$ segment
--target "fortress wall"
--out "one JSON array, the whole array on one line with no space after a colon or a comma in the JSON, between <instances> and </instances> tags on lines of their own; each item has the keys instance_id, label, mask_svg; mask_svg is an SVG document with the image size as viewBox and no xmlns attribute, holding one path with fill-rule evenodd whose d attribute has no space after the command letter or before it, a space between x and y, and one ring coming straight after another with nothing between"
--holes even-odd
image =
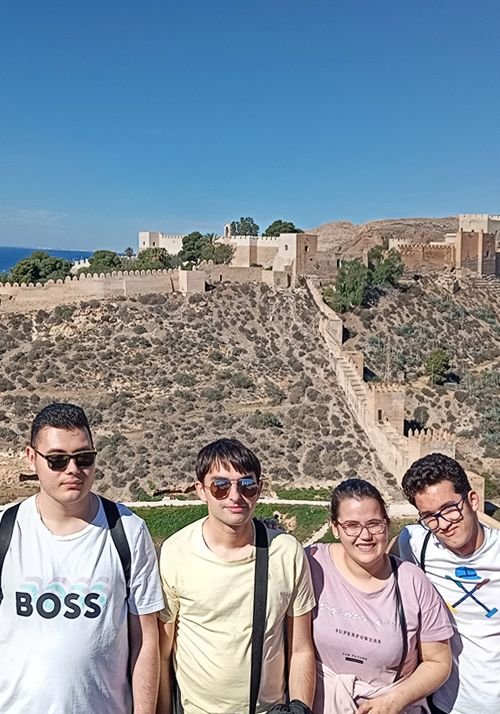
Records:
<instances>
[{"instance_id":1,"label":"fortress wall","mask_svg":"<svg viewBox=\"0 0 500 714\"><path fill-rule=\"evenodd\" d=\"M467 471L467 474L472 490L476 491L479 495L480 509L482 511L484 510L485 494L485 478L475 472ZM488 524L494 527L498 528L498 521L492 519L494 523Z\"/></svg>"},{"instance_id":2,"label":"fortress wall","mask_svg":"<svg viewBox=\"0 0 500 714\"><path fill-rule=\"evenodd\" d=\"M459 214L459 230L462 229L465 231L478 231L482 230L485 232L495 232L500 231L500 215L480 214Z\"/></svg>"},{"instance_id":3,"label":"fortress wall","mask_svg":"<svg viewBox=\"0 0 500 714\"><path fill-rule=\"evenodd\" d=\"M225 282L245 283L250 282L263 282L262 277L263 270L259 267L240 267L232 265L218 264L207 263L203 265L203 270L206 275L210 283ZM271 271L267 272L272 275Z\"/></svg>"},{"instance_id":4,"label":"fortress wall","mask_svg":"<svg viewBox=\"0 0 500 714\"><path fill-rule=\"evenodd\" d=\"M296 273L302 275L307 274L316 261L318 238L316 234L299 233L295 235L296 248L295 267Z\"/></svg>"},{"instance_id":5,"label":"fortress wall","mask_svg":"<svg viewBox=\"0 0 500 714\"><path fill-rule=\"evenodd\" d=\"M131 296L150 293L171 293L179 290L179 271L138 271L129 273L126 271L97 276L76 276L56 283L49 281L43 285L20 285L0 284L0 312L13 312L40 309L52 309L58 305L77 302L81 300L110 298L118 296Z\"/></svg>"},{"instance_id":6,"label":"fortress wall","mask_svg":"<svg viewBox=\"0 0 500 714\"><path fill-rule=\"evenodd\" d=\"M266 245L268 244L262 246L257 244L256 259L256 263L257 263L265 267L265 265L272 262L278 251L277 245Z\"/></svg>"},{"instance_id":7,"label":"fortress wall","mask_svg":"<svg viewBox=\"0 0 500 714\"><path fill-rule=\"evenodd\" d=\"M394 249L399 249L400 247L408 245L411 245L415 242L411 239L389 237L388 244L389 249L396 248Z\"/></svg>"},{"instance_id":8,"label":"fortress wall","mask_svg":"<svg viewBox=\"0 0 500 714\"><path fill-rule=\"evenodd\" d=\"M493 257L487 259L483 259L481 275L485 276L489 275L493 276L497 275L496 264L496 256L494 252Z\"/></svg>"},{"instance_id":9,"label":"fortress wall","mask_svg":"<svg viewBox=\"0 0 500 714\"><path fill-rule=\"evenodd\" d=\"M205 292L206 274L204 271L190 270L192 271L184 270L180 270L178 273L178 279L179 283L178 287L179 291L185 295L196 293Z\"/></svg>"},{"instance_id":10,"label":"fortress wall","mask_svg":"<svg viewBox=\"0 0 500 714\"><path fill-rule=\"evenodd\" d=\"M262 270L261 273L262 282L274 288L279 289L289 288L291 284L291 278L289 273L285 271L277 270Z\"/></svg>"},{"instance_id":11,"label":"fortress wall","mask_svg":"<svg viewBox=\"0 0 500 714\"><path fill-rule=\"evenodd\" d=\"M364 353L360 350L346 350L344 353L348 358L351 362L355 368L360 379L363 381L364 377Z\"/></svg>"},{"instance_id":12,"label":"fortress wall","mask_svg":"<svg viewBox=\"0 0 500 714\"><path fill-rule=\"evenodd\" d=\"M392 428L390 424L380 425L372 425L366 425L365 431L372 446L374 447L379 459L388 472L394 475L400 484L403 475L407 468L407 455L404 442L404 437L400 435Z\"/></svg>"},{"instance_id":13,"label":"fortress wall","mask_svg":"<svg viewBox=\"0 0 500 714\"><path fill-rule=\"evenodd\" d=\"M458 255L459 259L459 266L477 270L478 264L478 242L479 234L475 232L464 232L462 229L457 236L457 240L459 244L459 251Z\"/></svg>"},{"instance_id":14,"label":"fortress wall","mask_svg":"<svg viewBox=\"0 0 500 714\"><path fill-rule=\"evenodd\" d=\"M163 233L160 237L160 241L159 246L167 251L171 255L176 255L182 248L183 235L163 235Z\"/></svg>"},{"instance_id":15,"label":"fortress wall","mask_svg":"<svg viewBox=\"0 0 500 714\"><path fill-rule=\"evenodd\" d=\"M239 246L243 246L254 245L258 247L271 247L278 248L280 241L280 236L254 236L234 235L232 236L225 236L221 241L221 242L238 247Z\"/></svg>"},{"instance_id":16,"label":"fortress wall","mask_svg":"<svg viewBox=\"0 0 500 714\"><path fill-rule=\"evenodd\" d=\"M144 250L150 248L155 248L160 247L165 249L169 254L174 255L178 253L181 250L182 246L183 235L164 234L160 232L146 231L140 231L138 234L138 251Z\"/></svg>"},{"instance_id":17,"label":"fortress wall","mask_svg":"<svg viewBox=\"0 0 500 714\"><path fill-rule=\"evenodd\" d=\"M234 252L231 262L231 266L242 268L249 268L252 263L257 263L257 249L255 245L251 247L248 243L247 245L237 245Z\"/></svg>"},{"instance_id":18,"label":"fortress wall","mask_svg":"<svg viewBox=\"0 0 500 714\"><path fill-rule=\"evenodd\" d=\"M405 397L405 389L401 385L383 384L378 383L373 385L366 385L367 392L368 416L370 423L377 424L390 423L395 430L399 434L403 433L404 427Z\"/></svg>"},{"instance_id":19,"label":"fortress wall","mask_svg":"<svg viewBox=\"0 0 500 714\"><path fill-rule=\"evenodd\" d=\"M361 371L363 362L355 353L342 350L342 320L333 310L323 303L322 296L314 281L308 278L305 283L321 314L320 326L319 330L329 350L338 383L344 393L347 405L364 431L368 440L375 450L383 466L401 482L402 477L407 469L418 457L437 451L455 457L455 437L446 431L411 433L409 438L404 436L404 415L405 389L401 385L381 384L370 385L363 381Z\"/></svg>"},{"instance_id":20,"label":"fortress wall","mask_svg":"<svg viewBox=\"0 0 500 714\"><path fill-rule=\"evenodd\" d=\"M339 346L341 346L343 341L343 322L340 316L323 301L322 295L315 281L309 278L305 280L307 288L317 307L323 316L328 322L326 329L334 341Z\"/></svg>"},{"instance_id":21,"label":"fortress wall","mask_svg":"<svg viewBox=\"0 0 500 714\"><path fill-rule=\"evenodd\" d=\"M441 244L443 245L417 243L419 244L403 245L398 249L404 264L407 269L421 271L454 267L455 263L455 246L451 244Z\"/></svg>"},{"instance_id":22,"label":"fortress wall","mask_svg":"<svg viewBox=\"0 0 500 714\"><path fill-rule=\"evenodd\" d=\"M330 255L329 253L317 252L313 259L307 267L307 274L330 281L336 278L339 269L341 265L341 259L339 255Z\"/></svg>"},{"instance_id":23,"label":"fortress wall","mask_svg":"<svg viewBox=\"0 0 500 714\"><path fill-rule=\"evenodd\" d=\"M410 430L407 439L408 466L418 459L431 453L438 452L454 458L456 454L456 437L447 430L444 429L438 430L423 429L425 430L417 431Z\"/></svg>"}]
</instances>

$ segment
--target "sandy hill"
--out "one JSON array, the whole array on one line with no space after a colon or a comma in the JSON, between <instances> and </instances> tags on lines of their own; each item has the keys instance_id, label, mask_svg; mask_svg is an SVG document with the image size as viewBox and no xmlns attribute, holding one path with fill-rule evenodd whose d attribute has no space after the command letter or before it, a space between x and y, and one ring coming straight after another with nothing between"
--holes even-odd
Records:
<instances>
[{"instance_id":1,"label":"sandy hill","mask_svg":"<svg viewBox=\"0 0 500 714\"><path fill-rule=\"evenodd\" d=\"M327 223L306 231L319 234L318 249L322 252L340 252L344 255L351 257L361 257L364 250L381 243L384 237L405 238L412 240L425 242L442 239L445 233L458 230L458 217L445 217L443 218L420 218L388 219L370 222L358 225L345 221Z\"/></svg>"},{"instance_id":2,"label":"sandy hill","mask_svg":"<svg viewBox=\"0 0 500 714\"><path fill-rule=\"evenodd\" d=\"M458 436L458 452L461 459L477 472L496 474L500 488L500 281L461 279L459 292L452 294L445 276L436 275L408 282L399 289L388 290L373 307L354 310L343 317L350 337L344 347L360 349L365 353L365 365L378 377L386 381L404 380L407 385L406 420L428 427L443 425ZM430 352L437 348L446 349L451 361L451 381L442 386L432 386L424 375L424 363Z\"/></svg>"},{"instance_id":3,"label":"sandy hill","mask_svg":"<svg viewBox=\"0 0 500 714\"><path fill-rule=\"evenodd\" d=\"M224 435L236 436L256 450L272 482L300 485L317 482L329 484L356 473L374 480L389 496L396 494L393 479L386 481L383 469L344 402L323 342L318 335L318 310L305 289L276 292L263 285L227 283L203 295L149 295L136 299L82 302L79 306L60 306L53 311L1 315L0 330L0 469L3 501L30 488L16 486L29 424L36 410L52 400L72 400L84 406L95 429L101 492L125 499L174 485L184 486L192 481L195 455L205 442Z\"/></svg>"}]
</instances>

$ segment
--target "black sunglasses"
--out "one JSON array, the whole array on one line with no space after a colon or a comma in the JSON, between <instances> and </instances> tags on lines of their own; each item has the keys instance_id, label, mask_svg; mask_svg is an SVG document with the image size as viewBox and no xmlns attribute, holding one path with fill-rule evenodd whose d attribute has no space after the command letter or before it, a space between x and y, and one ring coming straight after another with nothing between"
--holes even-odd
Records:
<instances>
[{"instance_id":1,"label":"black sunglasses","mask_svg":"<svg viewBox=\"0 0 500 714\"><path fill-rule=\"evenodd\" d=\"M258 484L253 476L245 476L235 481L231 481L230 479L223 477L215 478L209 485L210 494L217 500L222 500L228 496L231 488L232 483L236 483L238 493L244 497L249 498L253 498L257 494L258 488Z\"/></svg>"},{"instance_id":2,"label":"black sunglasses","mask_svg":"<svg viewBox=\"0 0 500 714\"><path fill-rule=\"evenodd\" d=\"M73 459L77 468L89 468L95 463L97 451L95 450L89 450L77 452L71 454L63 453L44 454L33 447L35 453L45 459L50 470L55 471L62 471L66 469L71 459Z\"/></svg>"}]
</instances>

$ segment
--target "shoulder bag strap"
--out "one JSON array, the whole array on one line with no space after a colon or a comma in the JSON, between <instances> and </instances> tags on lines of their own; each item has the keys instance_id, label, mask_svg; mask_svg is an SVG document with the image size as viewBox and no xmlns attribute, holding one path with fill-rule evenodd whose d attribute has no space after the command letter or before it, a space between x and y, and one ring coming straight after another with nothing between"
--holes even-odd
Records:
<instances>
[{"instance_id":1,"label":"shoulder bag strap","mask_svg":"<svg viewBox=\"0 0 500 714\"><path fill-rule=\"evenodd\" d=\"M421 552L420 557L419 566L425 574L425 560L426 552L431 535L431 531L428 531L425 536L423 543Z\"/></svg>"},{"instance_id":2,"label":"shoulder bag strap","mask_svg":"<svg viewBox=\"0 0 500 714\"><path fill-rule=\"evenodd\" d=\"M400 679L405 661L408 653L408 638L407 623L402 600L398 579L398 564L395 558L391 555L389 555L393 577L394 575L396 604L401 632L402 642L402 654L401 658L394 681L395 682Z\"/></svg>"},{"instance_id":3,"label":"shoulder bag strap","mask_svg":"<svg viewBox=\"0 0 500 714\"><path fill-rule=\"evenodd\" d=\"M254 519L256 552L255 565L254 594L251 651L250 691L249 714L255 714L260 686L263 654L263 647L266 619L268 580L268 540L266 528L260 521Z\"/></svg>"},{"instance_id":4,"label":"shoulder bag strap","mask_svg":"<svg viewBox=\"0 0 500 714\"><path fill-rule=\"evenodd\" d=\"M3 599L3 591L1 585L1 578L5 557L8 552L20 503L13 505L5 511L0 522L0 605Z\"/></svg>"},{"instance_id":5,"label":"shoulder bag strap","mask_svg":"<svg viewBox=\"0 0 500 714\"><path fill-rule=\"evenodd\" d=\"M115 502L101 496L100 497L103 506L110 531L112 539L118 553L122 566L126 583L127 599L130 591L131 555L129 544L126 536L124 530L117 504Z\"/></svg>"}]
</instances>

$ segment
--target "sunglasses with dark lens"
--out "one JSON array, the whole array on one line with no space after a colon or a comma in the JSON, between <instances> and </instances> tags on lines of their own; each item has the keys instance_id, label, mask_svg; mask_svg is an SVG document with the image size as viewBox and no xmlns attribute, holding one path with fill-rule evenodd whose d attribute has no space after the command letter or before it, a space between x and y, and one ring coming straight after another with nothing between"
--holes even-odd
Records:
<instances>
[{"instance_id":1,"label":"sunglasses with dark lens","mask_svg":"<svg viewBox=\"0 0 500 714\"><path fill-rule=\"evenodd\" d=\"M95 463L97 451L95 450L91 450L76 452L71 454L63 453L44 454L34 448L35 453L45 459L50 470L55 471L64 471L72 458L78 468L89 468Z\"/></svg>"},{"instance_id":2,"label":"sunglasses with dark lens","mask_svg":"<svg viewBox=\"0 0 500 714\"><path fill-rule=\"evenodd\" d=\"M209 490L213 497L217 500L225 499L229 494L232 483L236 483L238 493L242 496L247 498L251 498L255 497L258 491L258 484L253 476L246 476L232 482L230 479L224 477L216 478L209 484Z\"/></svg>"}]
</instances>

